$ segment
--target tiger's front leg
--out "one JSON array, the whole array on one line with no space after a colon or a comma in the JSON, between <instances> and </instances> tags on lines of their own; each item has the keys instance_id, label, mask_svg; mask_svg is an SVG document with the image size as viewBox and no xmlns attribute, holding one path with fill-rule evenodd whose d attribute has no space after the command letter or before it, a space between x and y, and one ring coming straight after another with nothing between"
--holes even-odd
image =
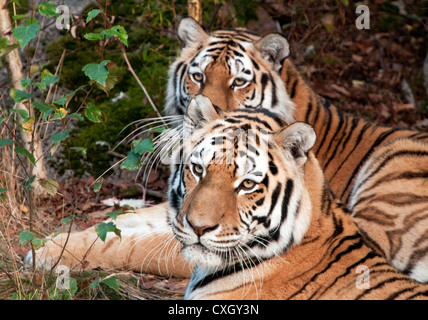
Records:
<instances>
[{"instance_id":1,"label":"tiger's front leg","mask_svg":"<svg viewBox=\"0 0 428 320\"><path fill-rule=\"evenodd\" d=\"M131 270L181 278L191 277L192 267L184 259L180 253L181 245L175 238L167 222L167 214L168 206L166 202L159 205L147 208L138 209L135 213L120 215L116 220L116 227L121 230L121 238L109 231L104 242L98 237L94 227L78 232L61 234L49 240L44 247L36 250L36 265L40 268L50 269L56 265L65 265L74 270L101 268L107 270ZM30 251L25 258L27 264L33 264L33 257Z\"/></svg>"}]
</instances>

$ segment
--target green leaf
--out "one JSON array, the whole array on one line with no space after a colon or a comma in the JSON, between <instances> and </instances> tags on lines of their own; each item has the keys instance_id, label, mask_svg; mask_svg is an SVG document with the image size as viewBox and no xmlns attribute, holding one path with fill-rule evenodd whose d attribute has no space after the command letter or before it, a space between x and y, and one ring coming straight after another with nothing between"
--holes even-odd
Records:
<instances>
[{"instance_id":1,"label":"green leaf","mask_svg":"<svg viewBox=\"0 0 428 320\"><path fill-rule=\"evenodd\" d=\"M29 26L30 24L34 24L38 25L38 20L34 17L28 17L24 22L25 26Z\"/></svg>"},{"instance_id":2,"label":"green leaf","mask_svg":"<svg viewBox=\"0 0 428 320\"><path fill-rule=\"evenodd\" d=\"M6 197L5 192L9 189L5 188L1 188L0 186L0 199L2 199L4 201L8 200L7 199L7 195Z\"/></svg>"},{"instance_id":3,"label":"green leaf","mask_svg":"<svg viewBox=\"0 0 428 320\"><path fill-rule=\"evenodd\" d=\"M16 90L11 90L10 94L12 98L13 98L16 103L20 103L24 101L33 97L33 96L25 91L21 90L14 89Z\"/></svg>"},{"instance_id":4,"label":"green leaf","mask_svg":"<svg viewBox=\"0 0 428 320\"><path fill-rule=\"evenodd\" d=\"M123 210L124 209L121 209L108 213L105 214L114 220L116 220L119 215L124 213Z\"/></svg>"},{"instance_id":5,"label":"green leaf","mask_svg":"<svg viewBox=\"0 0 428 320\"><path fill-rule=\"evenodd\" d=\"M128 46L127 39L128 41L128 36L126 31L124 27L119 25L116 25L109 29L103 31L102 34L104 34L106 38L107 39L114 36L114 37L118 37L121 42L127 46Z\"/></svg>"},{"instance_id":6,"label":"green leaf","mask_svg":"<svg viewBox=\"0 0 428 320\"><path fill-rule=\"evenodd\" d=\"M40 185L44 188L47 193L53 196L56 194L58 189L59 185L58 181L54 179L47 179L49 180L42 181L41 180Z\"/></svg>"},{"instance_id":7,"label":"green leaf","mask_svg":"<svg viewBox=\"0 0 428 320\"><path fill-rule=\"evenodd\" d=\"M64 107L66 103L68 96L69 95L65 95L65 96L61 98L54 101L53 102L53 103Z\"/></svg>"},{"instance_id":8,"label":"green leaf","mask_svg":"<svg viewBox=\"0 0 428 320\"><path fill-rule=\"evenodd\" d=\"M4 47L0 47L0 57L4 56L8 54L12 51L19 47L19 44L11 44L13 45L8 45Z\"/></svg>"},{"instance_id":9,"label":"green leaf","mask_svg":"<svg viewBox=\"0 0 428 320\"><path fill-rule=\"evenodd\" d=\"M60 109L57 109L51 119L52 120L61 119L65 118L68 112L67 110L63 108L58 108Z\"/></svg>"},{"instance_id":10,"label":"green leaf","mask_svg":"<svg viewBox=\"0 0 428 320\"><path fill-rule=\"evenodd\" d=\"M38 249L44 246L47 241L47 239L34 238L31 242L33 247L37 250Z\"/></svg>"},{"instance_id":11,"label":"green leaf","mask_svg":"<svg viewBox=\"0 0 428 320\"><path fill-rule=\"evenodd\" d=\"M154 128L149 131L151 133L161 133L165 131L166 129L166 127L162 126L163 127Z\"/></svg>"},{"instance_id":12,"label":"green leaf","mask_svg":"<svg viewBox=\"0 0 428 320\"><path fill-rule=\"evenodd\" d=\"M108 97L110 93L110 92L118 82L118 77L113 75L110 72L105 82L105 86L101 86L101 85L97 83L97 87L105 92Z\"/></svg>"},{"instance_id":13,"label":"green leaf","mask_svg":"<svg viewBox=\"0 0 428 320\"><path fill-rule=\"evenodd\" d=\"M109 72L106 66L110 61L111 60L105 60L98 64L93 63L85 65L82 69L83 72L84 70L85 75L88 76L90 80L94 80L95 81L103 86L105 86L105 82L109 73Z\"/></svg>"},{"instance_id":14,"label":"green leaf","mask_svg":"<svg viewBox=\"0 0 428 320\"><path fill-rule=\"evenodd\" d=\"M22 14L17 14L12 16L12 20L15 22L16 21L23 20L21 19L27 18L28 14L26 13ZM28 25L27 23L26 25Z\"/></svg>"},{"instance_id":15,"label":"green leaf","mask_svg":"<svg viewBox=\"0 0 428 320\"><path fill-rule=\"evenodd\" d=\"M58 80L58 76L53 75L49 70L45 69L44 69L41 74L42 81L40 82L36 82L35 85L36 85L43 91L49 86L55 84Z\"/></svg>"},{"instance_id":16,"label":"green leaf","mask_svg":"<svg viewBox=\"0 0 428 320\"><path fill-rule=\"evenodd\" d=\"M61 141L65 140L68 136L71 130L72 129L69 129L62 132L57 133L51 136L51 139L54 144L55 145L56 145Z\"/></svg>"},{"instance_id":17,"label":"green leaf","mask_svg":"<svg viewBox=\"0 0 428 320\"><path fill-rule=\"evenodd\" d=\"M22 51L26 45L27 46L30 41L36 37L37 33L39 30L39 25L34 23L33 23L27 26L21 25L20 25L16 27L11 31L18 42L21 48Z\"/></svg>"},{"instance_id":18,"label":"green leaf","mask_svg":"<svg viewBox=\"0 0 428 320\"><path fill-rule=\"evenodd\" d=\"M99 285L100 281L100 279L98 278L89 285L89 288L94 289Z\"/></svg>"},{"instance_id":19,"label":"green leaf","mask_svg":"<svg viewBox=\"0 0 428 320\"><path fill-rule=\"evenodd\" d=\"M22 78L21 81L22 86L25 88L31 83L31 79L29 78Z\"/></svg>"},{"instance_id":20,"label":"green leaf","mask_svg":"<svg viewBox=\"0 0 428 320\"><path fill-rule=\"evenodd\" d=\"M70 149L80 152L86 157L87 151L87 149L83 147L71 147Z\"/></svg>"},{"instance_id":21,"label":"green leaf","mask_svg":"<svg viewBox=\"0 0 428 320\"><path fill-rule=\"evenodd\" d=\"M125 169L129 171L133 171L137 170L140 166L140 155L132 150L128 153L128 154L126 159L121 163L120 167L121 169Z\"/></svg>"},{"instance_id":22,"label":"green leaf","mask_svg":"<svg viewBox=\"0 0 428 320\"><path fill-rule=\"evenodd\" d=\"M20 154L29 158L30 162L34 165L35 165L35 158L33 154L32 154L27 150L23 148L16 146L15 147L15 151L19 154Z\"/></svg>"},{"instance_id":23,"label":"green leaf","mask_svg":"<svg viewBox=\"0 0 428 320\"><path fill-rule=\"evenodd\" d=\"M95 41L96 41L100 40L104 38L104 34L102 33L88 33L84 35L84 38L88 40Z\"/></svg>"},{"instance_id":24,"label":"green leaf","mask_svg":"<svg viewBox=\"0 0 428 320\"><path fill-rule=\"evenodd\" d=\"M21 246L22 247L28 243L35 238L35 236L32 232L28 231L21 231L18 238L20 238L19 239Z\"/></svg>"},{"instance_id":25,"label":"green leaf","mask_svg":"<svg viewBox=\"0 0 428 320\"><path fill-rule=\"evenodd\" d=\"M119 280L115 277L110 277L103 280L102 283L106 285L110 288L116 291L117 293L119 290L120 284Z\"/></svg>"},{"instance_id":26,"label":"green leaf","mask_svg":"<svg viewBox=\"0 0 428 320\"><path fill-rule=\"evenodd\" d=\"M94 192L96 192L96 193L100 191L101 186L103 182L103 178L101 178L101 179L97 181L94 185L94 189L93 187Z\"/></svg>"},{"instance_id":27,"label":"green leaf","mask_svg":"<svg viewBox=\"0 0 428 320\"><path fill-rule=\"evenodd\" d=\"M32 106L34 107L38 110L43 114L43 119L46 120L50 113L51 114L53 110L49 105L38 100L34 100Z\"/></svg>"},{"instance_id":28,"label":"green leaf","mask_svg":"<svg viewBox=\"0 0 428 320\"><path fill-rule=\"evenodd\" d=\"M84 121L84 119L81 114L77 113L73 113L69 115L68 114L67 118L74 118L79 120Z\"/></svg>"},{"instance_id":29,"label":"green leaf","mask_svg":"<svg viewBox=\"0 0 428 320\"><path fill-rule=\"evenodd\" d=\"M2 138L4 139L0 139L0 148L3 147L10 145L13 145L14 141L10 139Z\"/></svg>"},{"instance_id":30,"label":"green leaf","mask_svg":"<svg viewBox=\"0 0 428 320\"><path fill-rule=\"evenodd\" d=\"M85 115L87 118L89 120L93 122L97 123L101 122L101 113L100 109L95 106L92 102L90 102L87 104L87 108L85 110Z\"/></svg>"},{"instance_id":31,"label":"green leaf","mask_svg":"<svg viewBox=\"0 0 428 320\"><path fill-rule=\"evenodd\" d=\"M27 191L30 191L31 189L31 185L34 181L36 176L35 175L29 178L24 179L24 184Z\"/></svg>"},{"instance_id":32,"label":"green leaf","mask_svg":"<svg viewBox=\"0 0 428 320\"><path fill-rule=\"evenodd\" d=\"M12 109L8 111L11 113L17 113L21 115L21 116L24 120L28 118L29 116L27 111L23 109Z\"/></svg>"},{"instance_id":33,"label":"green leaf","mask_svg":"<svg viewBox=\"0 0 428 320\"><path fill-rule=\"evenodd\" d=\"M56 12L56 7L50 2L41 2L39 6L39 13L48 17L59 17L59 13Z\"/></svg>"},{"instance_id":34,"label":"green leaf","mask_svg":"<svg viewBox=\"0 0 428 320\"><path fill-rule=\"evenodd\" d=\"M104 242L106 239L107 233L109 232L113 232L120 237L120 231L112 221L107 223L103 222L96 225L95 228L96 233L100 239Z\"/></svg>"},{"instance_id":35,"label":"green leaf","mask_svg":"<svg viewBox=\"0 0 428 320\"><path fill-rule=\"evenodd\" d=\"M66 224L69 224L71 220L73 220L75 217L75 215L73 214L68 217L62 218L61 221L62 222Z\"/></svg>"},{"instance_id":36,"label":"green leaf","mask_svg":"<svg viewBox=\"0 0 428 320\"><path fill-rule=\"evenodd\" d=\"M140 155L142 155L146 152L153 152L154 150L154 146L153 142L151 138L149 138L141 141L142 140L137 140L133 142L134 147L133 151L136 153Z\"/></svg>"},{"instance_id":37,"label":"green leaf","mask_svg":"<svg viewBox=\"0 0 428 320\"><path fill-rule=\"evenodd\" d=\"M87 17L86 22L87 23L94 18L100 13L102 12L102 11L98 9L94 9L89 12Z\"/></svg>"},{"instance_id":38,"label":"green leaf","mask_svg":"<svg viewBox=\"0 0 428 320\"><path fill-rule=\"evenodd\" d=\"M4 37L3 37L1 38L0 39L0 50L5 48L6 47L10 45L10 43L8 39Z\"/></svg>"},{"instance_id":39,"label":"green leaf","mask_svg":"<svg viewBox=\"0 0 428 320\"><path fill-rule=\"evenodd\" d=\"M33 83L43 92L48 86L56 83L58 79L58 77L53 75L50 75L43 78L41 82L39 82Z\"/></svg>"},{"instance_id":40,"label":"green leaf","mask_svg":"<svg viewBox=\"0 0 428 320\"><path fill-rule=\"evenodd\" d=\"M62 295L61 298L63 300L71 300L78 290L78 288L76 280L72 278L70 278L69 281L69 289L65 290Z\"/></svg>"},{"instance_id":41,"label":"green leaf","mask_svg":"<svg viewBox=\"0 0 428 320\"><path fill-rule=\"evenodd\" d=\"M76 93L78 91L82 89L88 85L82 85L75 90L65 95L61 98L54 101L52 102L55 104L59 105L63 107L67 106L70 101L72 98Z\"/></svg>"},{"instance_id":42,"label":"green leaf","mask_svg":"<svg viewBox=\"0 0 428 320\"><path fill-rule=\"evenodd\" d=\"M121 42L127 46L128 46L128 36L126 31L124 27L119 25L115 26L112 27L112 28L104 30L99 33L88 33L83 36L88 40L95 41L96 41L113 37L118 37Z\"/></svg>"}]
</instances>

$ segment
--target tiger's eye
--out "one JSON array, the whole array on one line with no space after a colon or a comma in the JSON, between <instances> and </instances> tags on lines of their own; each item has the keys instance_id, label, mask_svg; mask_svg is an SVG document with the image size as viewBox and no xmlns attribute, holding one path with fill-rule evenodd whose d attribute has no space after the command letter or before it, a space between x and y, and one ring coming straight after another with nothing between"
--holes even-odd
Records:
<instances>
[{"instance_id":1,"label":"tiger's eye","mask_svg":"<svg viewBox=\"0 0 428 320\"><path fill-rule=\"evenodd\" d=\"M195 73L192 75L194 80L198 82L202 82L203 78L203 77L202 73Z\"/></svg>"},{"instance_id":2,"label":"tiger's eye","mask_svg":"<svg viewBox=\"0 0 428 320\"><path fill-rule=\"evenodd\" d=\"M252 180L247 179L245 180L241 183L241 187L248 190L253 188L256 184L257 183Z\"/></svg>"},{"instance_id":3,"label":"tiger's eye","mask_svg":"<svg viewBox=\"0 0 428 320\"><path fill-rule=\"evenodd\" d=\"M248 82L244 79L240 78L236 78L233 83L234 86L242 86Z\"/></svg>"},{"instance_id":4,"label":"tiger's eye","mask_svg":"<svg viewBox=\"0 0 428 320\"><path fill-rule=\"evenodd\" d=\"M203 167L201 165L197 164L193 164L192 168L194 173L198 176L201 176L203 173Z\"/></svg>"}]
</instances>

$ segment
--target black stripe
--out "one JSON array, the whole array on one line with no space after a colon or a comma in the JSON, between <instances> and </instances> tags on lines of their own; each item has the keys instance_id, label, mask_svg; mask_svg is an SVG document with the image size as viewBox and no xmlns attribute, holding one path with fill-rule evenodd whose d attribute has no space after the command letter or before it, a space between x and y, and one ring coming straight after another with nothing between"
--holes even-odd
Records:
<instances>
[{"instance_id":1,"label":"black stripe","mask_svg":"<svg viewBox=\"0 0 428 320\"><path fill-rule=\"evenodd\" d=\"M269 183L269 179L268 175L265 175L264 179L261 181L261 185L262 183L265 187L267 191Z\"/></svg>"},{"instance_id":2,"label":"black stripe","mask_svg":"<svg viewBox=\"0 0 428 320\"><path fill-rule=\"evenodd\" d=\"M397 131L397 129L390 129L390 130L383 132L376 140L371 147L365 154L357 166L354 170L350 178L347 183L347 184L340 197L342 200L346 200L345 203L347 203L347 199L343 199L344 194L346 194L346 192L350 186L354 178L360 169L367 159L378 145L382 143L386 138Z\"/></svg>"},{"instance_id":3,"label":"black stripe","mask_svg":"<svg viewBox=\"0 0 428 320\"><path fill-rule=\"evenodd\" d=\"M236 110L234 111L238 113L242 111L243 111L246 113L256 114L260 114L260 113L270 118L276 122L279 126L283 126L286 124L276 113L272 112L267 109L263 108L259 109L250 109L240 110Z\"/></svg>"},{"instance_id":4,"label":"black stripe","mask_svg":"<svg viewBox=\"0 0 428 320\"><path fill-rule=\"evenodd\" d=\"M290 93L290 97L292 100L295 96L296 92L296 87L299 81L299 78L297 78L293 83Z\"/></svg>"},{"instance_id":5,"label":"black stripe","mask_svg":"<svg viewBox=\"0 0 428 320\"><path fill-rule=\"evenodd\" d=\"M333 142L336 140L335 137L339 136L339 132L340 132L343 126L344 122L343 112L338 109L333 110L337 113L339 120L339 122L337 126L336 124L336 129L330 140L330 142L327 148L327 149L329 152L331 151ZM336 150L340 142L344 135L342 133L341 137L342 136L340 140L338 142L335 149ZM327 154L326 152L323 157L324 160ZM327 164L323 166L327 168ZM334 151L332 155L336 154L335 153Z\"/></svg>"},{"instance_id":6,"label":"black stripe","mask_svg":"<svg viewBox=\"0 0 428 320\"><path fill-rule=\"evenodd\" d=\"M413 299L419 296L427 297L428 295L428 291L424 291L426 292L419 292L409 297L407 297L408 300Z\"/></svg>"},{"instance_id":7,"label":"black stripe","mask_svg":"<svg viewBox=\"0 0 428 320\"><path fill-rule=\"evenodd\" d=\"M360 248L364 246L364 243L361 238L359 241L349 246L346 250L342 251L338 254L337 255L334 260L330 261L326 267L320 272L314 275L302 288L298 290L289 297L288 299L290 299L305 291L307 286L313 284L318 277L328 271L333 264L337 262L344 256L348 254L353 252L355 250Z\"/></svg>"},{"instance_id":8,"label":"black stripe","mask_svg":"<svg viewBox=\"0 0 428 320\"><path fill-rule=\"evenodd\" d=\"M345 272L335 278L333 282L326 286L322 293L319 293L321 297L325 292L331 288L336 284L338 280L348 275L353 271L354 273L354 268L360 266L358 265L364 264L367 260L379 257L379 255L372 251L371 250L368 254L350 266L346 268ZM310 297L313 298L313 297L314 296Z\"/></svg>"},{"instance_id":9,"label":"black stripe","mask_svg":"<svg viewBox=\"0 0 428 320\"><path fill-rule=\"evenodd\" d=\"M291 179L287 179L286 186L284 193L284 197L283 198L281 208L281 219L279 225L275 227L275 229L269 233L270 242L273 241L278 241L280 234L281 227L285 221L288 215L288 209L291 196L293 189L293 182Z\"/></svg>"},{"instance_id":10,"label":"black stripe","mask_svg":"<svg viewBox=\"0 0 428 320\"><path fill-rule=\"evenodd\" d=\"M229 275L237 273L242 270L246 269L250 269L257 266L258 265L264 261L263 259L259 257L260 258L254 259L250 261L241 261L238 263L232 266L230 266L222 270L220 270L207 276L198 282L194 285L193 290L203 287L216 280L220 278L223 278Z\"/></svg>"},{"instance_id":11,"label":"black stripe","mask_svg":"<svg viewBox=\"0 0 428 320\"><path fill-rule=\"evenodd\" d=\"M358 300L362 298L366 295L376 290L381 289L386 285L389 284L394 283L398 281L406 280L406 282L411 283L412 283L410 278L406 277L391 277L384 281L379 282L379 283L375 285L377 286L371 287L365 290L359 295L354 299L357 300Z\"/></svg>"},{"instance_id":12,"label":"black stripe","mask_svg":"<svg viewBox=\"0 0 428 320\"><path fill-rule=\"evenodd\" d=\"M349 139L350 133L351 130L348 129L349 119L347 116L345 126L343 130L343 132L340 136L341 136L340 140L339 140L329 158L323 165L324 168L328 168L330 164L330 162L334 159L336 159L336 154L340 146L342 146L342 151L344 148L344 144L343 146L342 142L345 138L345 140ZM344 133L346 132L349 134L345 135ZM354 124L354 121L351 123ZM333 141L334 139L330 140Z\"/></svg>"},{"instance_id":13,"label":"black stripe","mask_svg":"<svg viewBox=\"0 0 428 320\"><path fill-rule=\"evenodd\" d=\"M421 151L405 150L404 151L400 151L392 154L386 157L376 168L372 170L372 173L364 180L366 181L370 180L373 176L379 173L381 169L387 165L387 163L398 158L403 156L422 157L428 156L428 152ZM359 186L355 189L358 190L361 185L365 182L362 182L360 186Z\"/></svg>"},{"instance_id":14,"label":"black stripe","mask_svg":"<svg viewBox=\"0 0 428 320\"><path fill-rule=\"evenodd\" d=\"M312 104L310 101L307 106L307 110L305 116L305 122L309 122L309 117L312 111Z\"/></svg>"},{"instance_id":15,"label":"black stripe","mask_svg":"<svg viewBox=\"0 0 428 320\"><path fill-rule=\"evenodd\" d=\"M270 172L274 175L276 175L278 173L278 169L276 165L275 165L273 161L269 161L269 166Z\"/></svg>"},{"instance_id":16,"label":"black stripe","mask_svg":"<svg viewBox=\"0 0 428 320\"><path fill-rule=\"evenodd\" d=\"M251 61L254 66L255 69L258 70L260 69L259 65L251 58Z\"/></svg>"},{"instance_id":17,"label":"black stripe","mask_svg":"<svg viewBox=\"0 0 428 320\"><path fill-rule=\"evenodd\" d=\"M409 287L398 291L393 293L385 299L383 300L393 300L397 298L398 296L404 294L402 293L411 292L415 290L413 289L418 289L419 286L418 285L414 285L416 286Z\"/></svg>"},{"instance_id":18,"label":"black stripe","mask_svg":"<svg viewBox=\"0 0 428 320\"><path fill-rule=\"evenodd\" d=\"M330 108L325 108L323 109L327 112L328 120L326 124L324 124L325 128L326 128L323 135L322 139L319 140L319 145L317 150L316 153L318 156L318 153L325 143L324 143L327 136L330 131L331 127L332 118L332 114Z\"/></svg>"},{"instance_id":19,"label":"black stripe","mask_svg":"<svg viewBox=\"0 0 428 320\"><path fill-rule=\"evenodd\" d=\"M282 185L280 182L278 182L275 189L272 194L271 199L272 200L270 208L268 214L268 216L270 216L273 210L276 205L281 189Z\"/></svg>"},{"instance_id":20,"label":"black stripe","mask_svg":"<svg viewBox=\"0 0 428 320\"><path fill-rule=\"evenodd\" d=\"M271 96L272 94L271 101L271 106L274 107L276 106L278 99L277 100L276 89L276 85L273 79L271 74L269 74L269 78L271 82L272 87L271 90Z\"/></svg>"},{"instance_id":21,"label":"black stripe","mask_svg":"<svg viewBox=\"0 0 428 320\"><path fill-rule=\"evenodd\" d=\"M266 197L264 197L260 198L260 199L256 201L256 205L260 207L261 206L263 205L265 198Z\"/></svg>"},{"instance_id":22,"label":"black stripe","mask_svg":"<svg viewBox=\"0 0 428 320\"><path fill-rule=\"evenodd\" d=\"M354 147L352 149L338 167L333 175L329 180L330 181L332 181L336 175L340 170L345 163L347 163L347 161L348 159L355 150L362 140L362 137L364 134L371 126L370 124L366 123L361 129L357 138L354 143ZM324 170L327 168L323 168ZM352 132L355 133L357 132Z\"/></svg>"},{"instance_id":23,"label":"black stripe","mask_svg":"<svg viewBox=\"0 0 428 320\"><path fill-rule=\"evenodd\" d=\"M255 117L251 117L246 115L232 114L231 113L231 117L234 118L243 119L253 121L262 124L262 125L270 130L272 130L272 127L265 121Z\"/></svg>"}]
</instances>

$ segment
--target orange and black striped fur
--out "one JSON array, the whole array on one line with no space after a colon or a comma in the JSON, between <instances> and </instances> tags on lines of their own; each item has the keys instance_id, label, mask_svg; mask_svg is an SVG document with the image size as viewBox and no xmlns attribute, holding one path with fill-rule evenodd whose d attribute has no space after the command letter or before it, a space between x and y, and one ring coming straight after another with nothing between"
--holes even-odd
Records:
<instances>
[{"instance_id":1,"label":"orange and black striped fur","mask_svg":"<svg viewBox=\"0 0 428 320\"><path fill-rule=\"evenodd\" d=\"M288 57L289 52L288 43L282 35L274 34L261 38L245 30L221 30L208 34L193 20L189 18L182 21L179 28L179 35L184 45L181 55L171 67L166 111L170 114L183 114L190 99L196 94L202 94L210 99L216 107L223 110L264 108L287 116L289 122L292 111L293 119L306 122L313 126L318 138L313 150L333 191L346 205L350 205L350 197L358 175L360 180L365 178L360 173L365 163L373 163L378 156L388 151L389 142L401 139L394 144L402 151L398 154L401 160L389 162L387 171L395 174L383 182L381 188L401 183L406 185L406 202L416 201L420 206L407 206L399 203L383 201L384 205L370 206L362 213L355 208L354 215L368 242L392 262L397 269L412 276L421 281L428 281L428 209L427 184L422 183L428 175L426 151L418 152L419 158L406 146L417 144L424 150L426 144L418 144L417 140L428 142L428 133L403 130L380 126L346 114L313 92L300 75ZM361 193L355 192L353 201L363 206L363 202L356 199ZM425 271L412 272L416 264ZM391 198L400 197L400 192L390 194ZM417 228L409 228L409 223L417 223ZM396 213L389 214L390 209ZM413 165L416 160L418 167Z\"/></svg>"},{"instance_id":2,"label":"orange and black striped fur","mask_svg":"<svg viewBox=\"0 0 428 320\"><path fill-rule=\"evenodd\" d=\"M187 18L181 21L178 34L184 45L179 56L170 68L165 111L170 114L166 121L181 121L193 96L201 94L209 98L219 110L250 109L264 109L273 111L290 123L295 120L307 122L314 128L318 138L312 149L333 191L350 209L367 243L375 250L383 255L399 270L421 281L428 281L428 182L425 182L428 175L426 145L428 134L384 127L369 123L363 119L351 117L315 94L305 82L289 59L289 47L285 37L276 33L262 38L243 29L222 30L207 34L193 19ZM160 207L151 209L140 209L138 214L118 217L118 228L123 228L121 245L119 238L108 239L106 244L95 240L81 241L87 239L97 239L93 228L84 232L58 236L38 251L37 263L44 266L55 260L62 254L62 245L69 239L61 263L78 263L84 260L92 267L129 268L156 273L180 276L190 275L191 269L183 263L182 256L172 249L174 241L165 219L154 219L152 224L148 223L153 212L157 210L161 216L166 214L165 204ZM179 127L162 135L167 141L178 141L181 135ZM166 248L159 240L165 238L170 240L171 247ZM159 144L160 155L169 153ZM384 161L383 154L389 154L388 161ZM160 236L148 238L144 234Z\"/></svg>"},{"instance_id":3,"label":"orange and black striped fur","mask_svg":"<svg viewBox=\"0 0 428 320\"><path fill-rule=\"evenodd\" d=\"M300 121L289 125L275 114L265 110L237 110L224 113L215 109L207 98L197 96L189 106L188 115L195 127L188 145L177 149L173 157L180 157L171 168L169 221L176 236L183 245L182 253L195 267L186 294L186 299L428 299L428 285L419 283L394 269L383 257L368 247L349 213L333 194L314 155L310 150L314 145L316 137L313 127Z\"/></svg>"}]
</instances>

